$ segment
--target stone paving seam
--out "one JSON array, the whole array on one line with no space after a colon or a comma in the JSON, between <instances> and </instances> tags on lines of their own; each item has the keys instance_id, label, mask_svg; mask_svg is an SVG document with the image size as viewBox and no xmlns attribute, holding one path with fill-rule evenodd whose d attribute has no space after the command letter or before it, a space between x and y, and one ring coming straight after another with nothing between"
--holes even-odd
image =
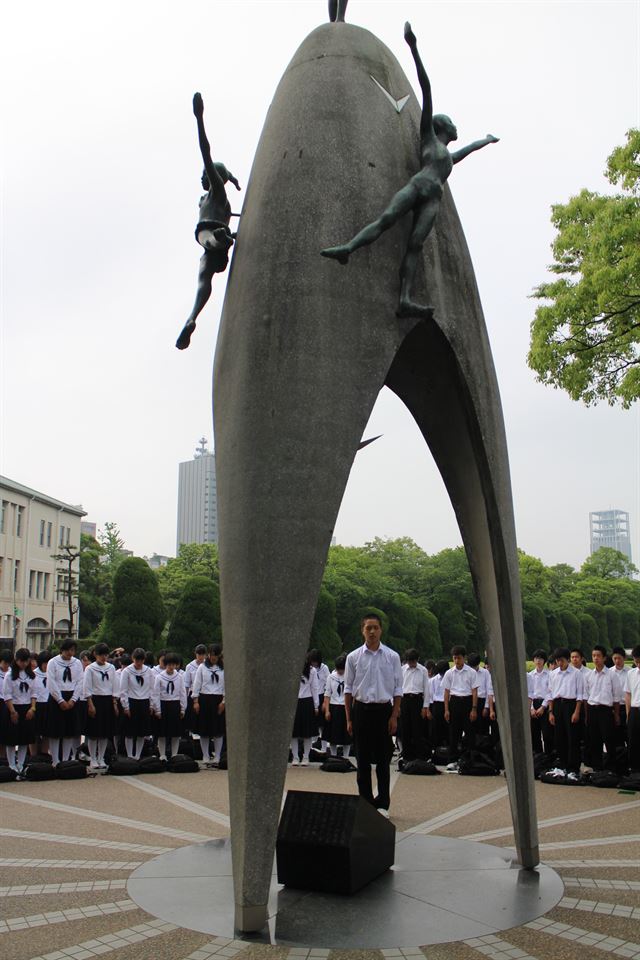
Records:
<instances>
[{"instance_id":1,"label":"stone paving seam","mask_svg":"<svg viewBox=\"0 0 640 960\"><path fill-rule=\"evenodd\" d=\"M621 836L602 836L597 838L543 843L538 846L541 851L548 850L578 848L607 845L625 845L640 841L640 835L625 835ZM552 864L552 861L544 861Z\"/></svg>"},{"instance_id":2,"label":"stone paving seam","mask_svg":"<svg viewBox=\"0 0 640 960\"><path fill-rule=\"evenodd\" d=\"M407 833L415 833L425 835L466 816L507 796L508 792L507 787L502 787L482 797L466 803L406 830Z\"/></svg>"},{"instance_id":3,"label":"stone paving seam","mask_svg":"<svg viewBox=\"0 0 640 960\"><path fill-rule=\"evenodd\" d=\"M562 879L565 886L587 889L615 890L626 891L633 891L640 890L640 881L630 881L618 879L605 879L589 878L567 877L563 876Z\"/></svg>"},{"instance_id":4,"label":"stone paving seam","mask_svg":"<svg viewBox=\"0 0 640 960\"><path fill-rule=\"evenodd\" d=\"M14 800L20 803L30 804L63 813L67 816L71 815L99 821L103 823L107 820L110 825L118 824L130 830L134 829L192 842L203 842L216 838L179 830L169 827L98 812L84 808L66 805L33 797L23 794L16 794L0 790L0 797Z\"/></svg>"},{"instance_id":5,"label":"stone paving seam","mask_svg":"<svg viewBox=\"0 0 640 960\"><path fill-rule=\"evenodd\" d=\"M133 787L174 805L183 810L195 813L200 817L211 820L219 825L229 828L230 824L229 817L196 802L186 799L154 785L139 780L135 777L124 777L120 780Z\"/></svg>"},{"instance_id":6,"label":"stone paving seam","mask_svg":"<svg viewBox=\"0 0 640 960\"><path fill-rule=\"evenodd\" d=\"M105 916L110 914L128 912L139 909L136 903L130 900L98 904L80 908L71 908L67 910L55 911L0 920L0 934L8 933L18 929L24 929L36 926L48 925L86 919L90 917Z\"/></svg>"},{"instance_id":7,"label":"stone paving seam","mask_svg":"<svg viewBox=\"0 0 640 960\"><path fill-rule=\"evenodd\" d=\"M216 938L190 954L182 960L209 960L214 957L221 957L230 958L234 957L251 944L247 941L231 941L227 940L220 944L220 938Z\"/></svg>"},{"instance_id":8,"label":"stone paving seam","mask_svg":"<svg viewBox=\"0 0 640 960\"><path fill-rule=\"evenodd\" d=\"M89 860L65 860L38 858L0 858L0 867L23 868L69 869L114 870L133 870L142 865L143 861L111 861Z\"/></svg>"},{"instance_id":9,"label":"stone paving seam","mask_svg":"<svg viewBox=\"0 0 640 960\"><path fill-rule=\"evenodd\" d=\"M484 937L473 938L463 941L464 945L490 958L490 960L536 960L536 958L510 943L493 935L482 936Z\"/></svg>"},{"instance_id":10,"label":"stone paving seam","mask_svg":"<svg viewBox=\"0 0 640 960\"><path fill-rule=\"evenodd\" d=\"M634 960L640 957L640 943L613 938L606 935L565 924L559 923L548 918L542 917L523 925L524 927L545 934L570 940L576 943L595 948Z\"/></svg>"},{"instance_id":11,"label":"stone paving seam","mask_svg":"<svg viewBox=\"0 0 640 960\"><path fill-rule=\"evenodd\" d=\"M538 822L538 828L542 829L567 823L571 823L588 819L602 815L605 816L611 814L624 813L630 810L640 808L640 800L633 801L599 808L595 808L584 811L562 815ZM459 839L479 841L499 838L513 835L513 827L494 829L462 836Z\"/></svg>"},{"instance_id":12,"label":"stone paving seam","mask_svg":"<svg viewBox=\"0 0 640 960\"><path fill-rule=\"evenodd\" d=\"M138 936L140 940L144 940L180 929L173 924L159 920L153 920L148 923L139 925L134 928L126 928L115 933L83 942L77 945L68 947L49 953L30 958L30 960L67 960L74 957L78 960L80 954L83 958L101 955L130 945L129 937Z\"/></svg>"},{"instance_id":13,"label":"stone paving seam","mask_svg":"<svg viewBox=\"0 0 640 960\"><path fill-rule=\"evenodd\" d=\"M624 905L583 899L565 898L560 900L557 906L566 909L573 909L587 912L603 914L619 917L636 920L640 919L640 908Z\"/></svg>"},{"instance_id":14,"label":"stone paving seam","mask_svg":"<svg viewBox=\"0 0 640 960\"><path fill-rule=\"evenodd\" d=\"M0 887L0 897L43 895L77 892L90 892L122 889L126 889L127 879L67 882L44 884L19 885Z\"/></svg>"},{"instance_id":15,"label":"stone paving seam","mask_svg":"<svg viewBox=\"0 0 640 960\"><path fill-rule=\"evenodd\" d=\"M628 859L630 860L618 859L588 860L589 859L573 860L558 860L545 858L544 863L554 869L558 869L574 867L600 867L604 868L621 867L640 868L640 859Z\"/></svg>"},{"instance_id":16,"label":"stone paving seam","mask_svg":"<svg viewBox=\"0 0 640 960\"><path fill-rule=\"evenodd\" d=\"M69 844L85 846L95 846L103 848L134 852L144 852L154 856L170 852L176 848L149 845L119 841L104 840L93 838L53 834L40 832L9 829L2 828L2 838L14 838L65 844Z\"/></svg>"}]
</instances>

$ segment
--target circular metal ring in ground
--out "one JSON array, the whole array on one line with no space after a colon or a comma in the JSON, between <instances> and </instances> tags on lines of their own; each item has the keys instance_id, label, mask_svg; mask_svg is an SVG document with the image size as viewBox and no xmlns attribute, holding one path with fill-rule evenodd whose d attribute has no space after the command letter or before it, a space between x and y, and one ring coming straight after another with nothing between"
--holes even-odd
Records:
<instances>
[{"instance_id":1,"label":"circular metal ring in ground","mask_svg":"<svg viewBox=\"0 0 640 960\"><path fill-rule=\"evenodd\" d=\"M562 880L551 868L542 864L534 871L523 870L511 860L511 850L447 837L398 834L395 867L350 897L282 888L273 877L269 904L270 926L260 935L244 935L242 939L287 946L345 949L377 949L421 946L479 937L529 922L553 908L564 894ZM128 895L144 910L157 917L198 932L232 938L234 912L230 841L226 839L183 847L149 861L137 869L128 880Z\"/></svg>"}]
</instances>

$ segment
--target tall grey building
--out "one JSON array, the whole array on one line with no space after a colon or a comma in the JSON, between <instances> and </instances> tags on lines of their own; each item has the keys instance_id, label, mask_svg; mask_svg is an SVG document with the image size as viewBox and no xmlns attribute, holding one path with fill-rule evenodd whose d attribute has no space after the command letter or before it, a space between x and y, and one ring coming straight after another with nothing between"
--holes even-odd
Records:
<instances>
[{"instance_id":1,"label":"tall grey building","mask_svg":"<svg viewBox=\"0 0 640 960\"><path fill-rule=\"evenodd\" d=\"M217 543L218 538L217 517L217 496L215 466L215 455L208 451L206 438L201 438L192 460L179 464L178 504L177 519L177 552L182 543Z\"/></svg>"},{"instance_id":2,"label":"tall grey building","mask_svg":"<svg viewBox=\"0 0 640 960\"><path fill-rule=\"evenodd\" d=\"M629 513L621 510L612 509L610 510L593 512L589 513L590 521L590 549L591 555L601 547L610 547L622 553L631 561L631 543L629 519Z\"/></svg>"}]
</instances>

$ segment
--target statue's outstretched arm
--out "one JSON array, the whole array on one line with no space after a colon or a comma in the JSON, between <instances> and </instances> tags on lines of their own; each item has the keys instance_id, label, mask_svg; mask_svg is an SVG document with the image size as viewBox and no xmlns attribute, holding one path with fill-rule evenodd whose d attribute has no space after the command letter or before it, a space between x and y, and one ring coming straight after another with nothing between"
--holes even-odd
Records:
<instances>
[{"instance_id":1,"label":"statue's outstretched arm","mask_svg":"<svg viewBox=\"0 0 640 960\"><path fill-rule=\"evenodd\" d=\"M470 154L490 144L499 142L499 139L492 135L487 135L484 139L475 141L468 145L450 154L455 165Z\"/></svg>"},{"instance_id":2,"label":"statue's outstretched arm","mask_svg":"<svg viewBox=\"0 0 640 960\"><path fill-rule=\"evenodd\" d=\"M224 184L215 167L212 160L210 145L206 133L204 125L203 116L204 108L201 94L197 92L193 98L193 111L197 121L198 134L199 144L205 169L211 189L215 190L220 189L224 192Z\"/></svg>"},{"instance_id":3,"label":"statue's outstretched arm","mask_svg":"<svg viewBox=\"0 0 640 960\"><path fill-rule=\"evenodd\" d=\"M420 129L421 137L432 131L433 109L431 86L429 79L417 48L417 40L409 22L406 21L404 31L405 39L411 51L416 67L418 79L421 88L423 99L423 105Z\"/></svg>"}]
</instances>

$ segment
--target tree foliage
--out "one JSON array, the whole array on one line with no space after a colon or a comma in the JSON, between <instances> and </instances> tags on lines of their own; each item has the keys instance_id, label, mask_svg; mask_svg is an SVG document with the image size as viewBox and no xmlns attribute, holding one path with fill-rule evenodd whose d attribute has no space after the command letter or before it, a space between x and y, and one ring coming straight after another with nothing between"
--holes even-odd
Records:
<instances>
[{"instance_id":1,"label":"tree foliage","mask_svg":"<svg viewBox=\"0 0 640 960\"><path fill-rule=\"evenodd\" d=\"M195 544L180 544L178 556L169 560L167 564L156 571L160 591L166 610L169 622L173 621L176 609L188 581L191 577L204 577L219 586L219 574L218 551L217 545L212 543Z\"/></svg>"},{"instance_id":2,"label":"tree foliage","mask_svg":"<svg viewBox=\"0 0 640 960\"><path fill-rule=\"evenodd\" d=\"M584 576L605 579L631 578L633 574L638 572L636 567L622 552L610 547L600 547L584 561L581 567L581 572Z\"/></svg>"},{"instance_id":3,"label":"tree foliage","mask_svg":"<svg viewBox=\"0 0 640 960\"><path fill-rule=\"evenodd\" d=\"M103 618L106 607L111 597L111 574L103 561L104 549L98 541L89 535L81 534L79 569L79 636L82 640L96 634Z\"/></svg>"},{"instance_id":4,"label":"tree foliage","mask_svg":"<svg viewBox=\"0 0 640 960\"><path fill-rule=\"evenodd\" d=\"M101 638L113 647L122 646L129 650L136 646L155 650L158 646L166 618L164 606L160 594L156 575L142 558L134 557L126 557L120 561L113 577L112 598L106 609L101 629Z\"/></svg>"},{"instance_id":5,"label":"tree foliage","mask_svg":"<svg viewBox=\"0 0 640 960\"><path fill-rule=\"evenodd\" d=\"M572 398L589 404L605 399L611 404L618 402L627 408L640 394L640 129L628 130L626 143L616 148L608 159L605 176L619 191L612 195L603 195L584 189L566 203L552 206L552 222L557 231L552 247L555 262L549 268L556 278L537 287L532 296L544 302L537 309L531 327L531 339L528 362L540 381L565 390Z\"/></svg>"},{"instance_id":6,"label":"tree foliage","mask_svg":"<svg viewBox=\"0 0 640 960\"><path fill-rule=\"evenodd\" d=\"M102 548L102 558L106 566L114 573L117 566L125 556L124 552L125 544L121 536L119 528L116 522L106 521L103 529L98 532L98 539L99 543Z\"/></svg>"},{"instance_id":7,"label":"tree foliage","mask_svg":"<svg viewBox=\"0 0 640 960\"><path fill-rule=\"evenodd\" d=\"M168 635L168 646L175 652L182 656L185 662L192 659L195 645L200 644L208 645L222 640L219 589L217 582L205 576L191 576L186 581L171 620Z\"/></svg>"}]
</instances>

